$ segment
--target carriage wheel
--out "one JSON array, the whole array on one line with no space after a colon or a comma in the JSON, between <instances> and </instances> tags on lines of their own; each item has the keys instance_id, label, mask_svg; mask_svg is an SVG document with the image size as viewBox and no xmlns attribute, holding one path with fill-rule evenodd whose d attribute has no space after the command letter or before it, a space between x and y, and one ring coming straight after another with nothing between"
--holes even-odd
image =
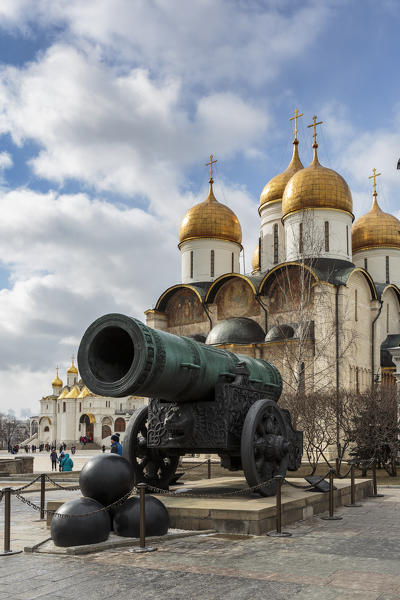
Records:
<instances>
[{"instance_id":1,"label":"carriage wheel","mask_svg":"<svg viewBox=\"0 0 400 600\"><path fill-rule=\"evenodd\" d=\"M280 409L274 401L266 399L259 399L251 406L246 416L243 427L241 439L241 456L244 473L250 487L257 485L272 478L276 475L285 476L288 464L289 456L288 452L289 448L287 437L285 420ZM276 492L276 482L272 481L257 490L262 496L273 496Z\"/></svg>"},{"instance_id":2,"label":"carriage wheel","mask_svg":"<svg viewBox=\"0 0 400 600\"><path fill-rule=\"evenodd\" d=\"M175 474L176 469L178 465L179 457L175 456L170 456L165 452L159 449L147 447L148 417L148 407L146 406L135 411L130 419L127 427L123 445L123 456L129 460L133 467L134 471L136 485L143 482L149 485L163 489L167 489Z\"/></svg>"}]
</instances>

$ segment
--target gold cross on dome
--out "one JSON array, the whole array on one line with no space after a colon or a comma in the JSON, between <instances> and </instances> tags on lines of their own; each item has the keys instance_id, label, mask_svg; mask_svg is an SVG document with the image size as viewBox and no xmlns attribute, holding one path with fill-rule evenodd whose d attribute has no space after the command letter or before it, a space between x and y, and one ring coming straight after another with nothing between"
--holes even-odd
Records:
<instances>
[{"instance_id":1,"label":"gold cross on dome","mask_svg":"<svg viewBox=\"0 0 400 600\"><path fill-rule=\"evenodd\" d=\"M308 128L313 127L314 127L314 131L313 135L314 139L314 144L316 144L317 133L316 129L317 125L319 125L323 123L322 121L318 122L315 121L317 121L317 117L315 114L313 117L313 123L307 126Z\"/></svg>"},{"instance_id":2,"label":"gold cross on dome","mask_svg":"<svg viewBox=\"0 0 400 600\"><path fill-rule=\"evenodd\" d=\"M58 378L59 371L59 367L57 364L56 369L57 376Z\"/></svg>"},{"instance_id":3,"label":"gold cross on dome","mask_svg":"<svg viewBox=\"0 0 400 600\"><path fill-rule=\"evenodd\" d=\"M219 161L215 160L213 160L213 155L210 155L210 162L205 164L207 165L205 166L210 166L210 179L212 179L213 175L213 164L214 164Z\"/></svg>"},{"instance_id":4,"label":"gold cross on dome","mask_svg":"<svg viewBox=\"0 0 400 600\"><path fill-rule=\"evenodd\" d=\"M297 135L298 131L297 124L297 119L304 115L301 112L299 115L299 112L297 108L294 111L294 116L289 119L290 120L294 120L294 139L297 140Z\"/></svg>"},{"instance_id":5,"label":"gold cross on dome","mask_svg":"<svg viewBox=\"0 0 400 600\"><path fill-rule=\"evenodd\" d=\"M72 358L72 365L74 365L74 359L75 357L73 353Z\"/></svg>"},{"instance_id":6,"label":"gold cross on dome","mask_svg":"<svg viewBox=\"0 0 400 600\"><path fill-rule=\"evenodd\" d=\"M373 179L373 185L374 187L373 194L376 195L376 177L381 175L381 173L376 173L376 169L374 167L373 170L373 175L369 176L369 179Z\"/></svg>"}]
</instances>

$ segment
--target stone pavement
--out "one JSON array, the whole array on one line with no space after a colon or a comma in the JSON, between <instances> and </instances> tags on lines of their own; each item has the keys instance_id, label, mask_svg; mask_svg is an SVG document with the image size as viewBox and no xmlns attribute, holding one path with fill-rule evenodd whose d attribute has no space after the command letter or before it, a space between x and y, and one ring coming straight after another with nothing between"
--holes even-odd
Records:
<instances>
[{"instance_id":1,"label":"stone pavement","mask_svg":"<svg viewBox=\"0 0 400 600\"><path fill-rule=\"evenodd\" d=\"M294 535L290 538L251 537L220 535L199 535L194 537L164 541L158 544L158 552L135 555L124 549L117 549L82 557L24 554L0 557L0 600L7 597L16 600L79 599L83 597L125 600L131 599L200 600L291 599L300 600L305 599L400 600L400 489L383 488L384 498L365 500L361 508L341 508L342 521L323 521L315 517L310 521L301 522L289 529ZM12 549L35 537L42 539L47 535L43 524L31 521L39 516L13 498Z\"/></svg>"}]
</instances>

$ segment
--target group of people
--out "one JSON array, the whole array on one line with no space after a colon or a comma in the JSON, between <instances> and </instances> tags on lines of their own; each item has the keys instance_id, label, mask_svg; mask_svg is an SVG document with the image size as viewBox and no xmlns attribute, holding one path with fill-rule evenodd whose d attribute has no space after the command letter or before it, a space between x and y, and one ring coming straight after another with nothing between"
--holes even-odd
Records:
<instances>
[{"instance_id":1,"label":"group of people","mask_svg":"<svg viewBox=\"0 0 400 600\"><path fill-rule=\"evenodd\" d=\"M52 471L68 472L72 471L73 467L73 462L69 454L61 450L59 457L55 448L52 448L50 455L51 463L52 467Z\"/></svg>"},{"instance_id":2,"label":"group of people","mask_svg":"<svg viewBox=\"0 0 400 600\"><path fill-rule=\"evenodd\" d=\"M87 443L91 443L93 440L90 435L83 435L85 436L81 436L79 440L82 445L83 443L84 447Z\"/></svg>"}]
</instances>

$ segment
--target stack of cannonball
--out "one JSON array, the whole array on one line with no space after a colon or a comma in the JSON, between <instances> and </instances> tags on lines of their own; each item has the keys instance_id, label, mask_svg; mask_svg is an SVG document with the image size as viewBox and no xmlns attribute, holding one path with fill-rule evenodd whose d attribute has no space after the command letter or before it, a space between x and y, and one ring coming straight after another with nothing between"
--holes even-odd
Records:
<instances>
[{"instance_id":1,"label":"stack of cannonball","mask_svg":"<svg viewBox=\"0 0 400 600\"><path fill-rule=\"evenodd\" d=\"M79 483L83 497L71 500L63 504L54 514L51 524L51 537L56 546L65 547L99 543L107 540L112 529L117 535L125 537L139 537L140 521L140 502L138 497L129 498L120 505L116 505L107 510L100 510L117 501L127 494L134 486L134 475L132 466L129 461L117 454L101 454L89 460L84 466L80 474ZM163 503L152 496L146 496L146 536L164 535L168 532L169 520L168 512ZM86 515L80 517L76 515Z\"/></svg>"}]
</instances>

